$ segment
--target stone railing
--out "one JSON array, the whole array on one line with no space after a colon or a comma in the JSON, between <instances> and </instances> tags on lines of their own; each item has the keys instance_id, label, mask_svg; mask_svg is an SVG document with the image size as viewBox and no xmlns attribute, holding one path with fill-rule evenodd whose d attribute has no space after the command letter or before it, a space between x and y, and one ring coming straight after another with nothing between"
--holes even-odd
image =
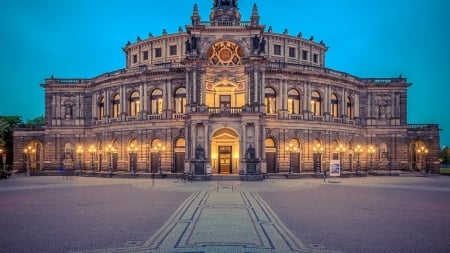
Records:
<instances>
[{"instance_id":1,"label":"stone railing","mask_svg":"<svg viewBox=\"0 0 450 253\"><path fill-rule=\"evenodd\" d=\"M251 24L250 21L201 21L200 24L202 26L208 27L221 26L234 26L245 27L250 25Z\"/></svg>"},{"instance_id":2,"label":"stone railing","mask_svg":"<svg viewBox=\"0 0 450 253\"><path fill-rule=\"evenodd\" d=\"M270 62L266 69L270 71L275 71L290 70L323 74L327 74L338 77L342 77L350 80L357 81L367 84L377 84L381 85L395 83L406 83L407 79L402 77L394 78L361 78L351 75L347 73L326 68L315 66L302 64L282 62L281 60L276 62Z\"/></svg>"}]
</instances>

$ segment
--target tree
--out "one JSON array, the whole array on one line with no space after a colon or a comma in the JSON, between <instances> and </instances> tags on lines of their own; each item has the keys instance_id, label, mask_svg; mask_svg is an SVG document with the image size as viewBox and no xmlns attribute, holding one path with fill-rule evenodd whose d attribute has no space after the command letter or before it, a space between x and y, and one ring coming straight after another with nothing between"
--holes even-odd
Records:
<instances>
[{"instance_id":1,"label":"tree","mask_svg":"<svg viewBox=\"0 0 450 253\"><path fill-rule=\"evenodd\" d=\"M16 125L22 123L22 120L20 116L0 116L0 146L4 151L2 152L5 152L8 158L7 163L11 164L13 159L12 160L13 150L13 130Z\"/></svg>"},{"instance_id":2,"label":"tree","mask_svg":"<svg viewBox=\"0 0 450 253\"><path fill-rule=\"evenodd\" d=\"M29 119L26 124L31 125L44 125L45 123L45 119L43 115L38 117L37 117L33 119Z\"/></svg>"},{"instance_id":3,"label":"tree","mask_svg":"<svg viewBox=\"0 0 450 253\"><path fill-rule=\"evenodd\" d=\"M450 151L449 147L443 147L445 148L441 149L440 155L441 163L444 164L450 163Z\"/></svg>"}]
</instances>

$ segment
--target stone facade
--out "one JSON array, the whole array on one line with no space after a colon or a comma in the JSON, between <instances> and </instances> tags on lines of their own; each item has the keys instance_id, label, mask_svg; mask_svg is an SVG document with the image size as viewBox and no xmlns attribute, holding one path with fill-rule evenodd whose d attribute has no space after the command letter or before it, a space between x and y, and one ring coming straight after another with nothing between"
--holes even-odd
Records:
<instances>
[{"instance_id":1,"label":"stone facade","mask_svg":"<svg viewBox=\"0 0 450 253\"><path fill-rule=\"evenodd\" d=\"M438 170L439 125L407 125L407 90L410 85L405 77L385 78L363 78L326 68L325 57L328 48L323 41L289 35L288 31L278 34L260 24L258 11L255 4L249 21L242 21L237 1L214 1L209 21L201 21L196 4L191 17L192 23L174 34L163 33L157 37L139 38L133 43L129 42L124 46L126 68L87 79L73 79L49 78L41 85L45 90L45 127L20 126L14 132L15 168L21 170L26 168L39 171L52 171L61 168L93 172L126 173L194 173L195 148L201 145L204 149L207 173L245 174L245 154L250 145L254 146L256 158L260 160L257 170L263 173L289 173L321 172L329 167L330 160L340 159L343 172L390 169L415 170L425 169Z\"/></svg>"}]
</instances>

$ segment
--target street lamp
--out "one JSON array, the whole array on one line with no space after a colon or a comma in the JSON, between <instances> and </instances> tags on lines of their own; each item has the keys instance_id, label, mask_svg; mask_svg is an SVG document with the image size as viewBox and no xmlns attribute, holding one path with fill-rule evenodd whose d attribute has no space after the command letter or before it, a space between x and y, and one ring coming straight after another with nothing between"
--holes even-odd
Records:
<instances>
[{"instance_id":1,"label":"street lamp","mask_svg":"<svg viewBox=\"0 0 450 253\"><path fill-rule=\"evenodd\" d=\"M5 161L3 161L3 170L6 170L5 163ZM1 153L3 157L3 149L0 149L0 155Z\"/></svg>"},{"instance_id":2,"label":"street lamp","mask_svg":"<svg viewBox=\"0 0 450 253\"><path fill-rule=\"evenodd\" d=\"M340 169L342 172L342 167L341 152L345 152L346 150L346 149L342 144L340 145L336 148L337 154L338 152L338 157Z\"/></svg>"},{"instance_id":3,"label":"street lamp","mask_svg":"<svg viewBox=\"0 0 450 253\"><path fill-rule=\"evenodd\" d=\"M293 152L296 153L298 149L299 148L295 146L291 143L292 144L288 144L290 145L286 147L286 150L289 156L289 174L293 174L292 161L291 153Z\"/></svg>"},{"instance_id":4,"label":"street lamp","mask_svg":"<svg viewBox=\"0 0 450 253\"><path fill-rule=\"evenodd\" d=\"M372 161L373 155L375 152L375 150L373 146L369 146L368 151L368 152L370 156L370 159L369 170L371 174L373 172L372 165Z\"/></svg>"},{"instance_id":5,"label":"street lamp","mask_svg":"<svg viewBox=\"0 0 450 253\"><path fill-rule=\"evenodd\" d=\"M91 174L95 174L94 165L94 156L96 152L96 148L92 145L91 145L88 150L91 156L91 166L90 171L91 169Z\"/></svg>"},{"instance_id":6,"label":"street lamp","mask_svg":"<svg viewBox=\"0 0 450 253\"><path fill-rule=\"evenodd\" d=\"M324 149L319 142L314 148L313 146L313 152L315 156L314 163L314 170L316 174L319 174L321 170L321 160L322 162L321 156Z\"/></svg>"},{"instance_id":7,"label":"street lamp","mask_svg":"<svg viewBox=\"0 0 450 253\"><path fill-rule=\"evenodd\" d=\"M136 167L136 157L138 149L136 145L133 143L131 143L130 147L127 148L130 158L130 173L133 175L135 175Z\"/></svg>"},{"instance_id":8,"label":"street lamp","mask_svg":"<svg viewBox=\"0 0 450 253\"><path fill-rule=\"evenodd\" d=\"M157 143L159 144L154 147L155 152L159 153L158 154L158 173L161 174L162 174L161 161L161 154L163 153L160 153L165 151L165 146L161 146L163 145L161 143Z\"/></svg>"},{"instance_id":9,"label":"street lamp","mask_svg":"<svg viewBox=\"0 0 450 253\"><path fill-rule=\"evenodd\" d=\"M112 156L114 151L115 151L114 147L110 144L106 147L106 150L108 158L108 166L109 176L111 176L113 171L112 164Z\"/></svg>"},{"instance_id":10,"label":"street lamp","mask_svg":"<svg viewBox=\"0 0 450 253\"><path fill-rule=\"evenodd\" d=\"M426 157L427 153L428 155L428 149L427 149L423 146L417 150L417 152L419 156L420 167L422 174L425 174L425 168L423 159L424 155L426 160Z\"/></svg>"},{"instance_id":11,"label":"street lamp","mask_svg":"<svg viewBox=\"0 0 450 253\"><path fill-rule=\"evenodd\" d=\"M30 173L32 169L31 160L32 154L33 154L37 151L34 149L30 146L29 146L23 150L26 156L26 164L27 176L30 176Z\"/></svg>"},{"instance_id":12,"label":"street lamp","mask_svg":"<svg viewBox=\"0 0 450 253\"><path fill-rule=\"evenodd\" d=\"M360 172L360 155L363 151L362 147L359 145L357 145L354 151L355 151L355 152L357 156L357 173L359 176Z\"/></svg>"},{"instance_id":13,"label":"street lamp","mask_svg":"<svg viewBox=\"0 0 450 253\"><path fill-rule=\"evenodd\" d=\"M78 158L79 162L79 171L82 172L83 170L82 166L82 162L81 159L82 161L83 148L82 146L78 146L76 151L77 153Z\"/></svg>"}]
</instances>

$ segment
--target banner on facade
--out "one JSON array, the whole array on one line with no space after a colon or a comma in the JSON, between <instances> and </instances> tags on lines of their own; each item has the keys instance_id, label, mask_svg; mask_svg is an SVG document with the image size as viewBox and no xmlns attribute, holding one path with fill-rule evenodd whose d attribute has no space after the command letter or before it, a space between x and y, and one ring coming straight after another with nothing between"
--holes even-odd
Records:
<instances>
[{"instance_id":1,"label":"banner on facade","mask_svg":"<svg viewBox=\"0 0 450 253\"><path fill-rule=\"evenodd\" d=\"M339 177L340 175L340 160L330 160L330 176L332 176Z\"/></svg>"}]
</instances>

